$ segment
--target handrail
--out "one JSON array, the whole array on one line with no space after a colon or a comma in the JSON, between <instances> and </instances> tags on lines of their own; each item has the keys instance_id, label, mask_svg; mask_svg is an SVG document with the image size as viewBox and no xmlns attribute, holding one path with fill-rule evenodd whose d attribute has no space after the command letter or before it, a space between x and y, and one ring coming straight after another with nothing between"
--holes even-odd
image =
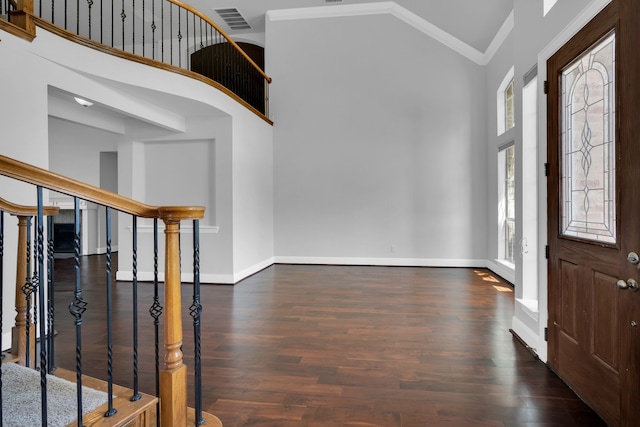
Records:
<instances>
[{"instance_id":1,"label":"handrail","mask_svg":"<svg viewBox=\"0 0 640 427\"><path fill-rule=\"evenodd\" d=\"M0 197L0 211L3 211L15 216L33 216L37 215L37 206L28 206L16 204L8 201ZM44 216L56 216L59 212L60 208L56 206L43 206L43 212Z\"/></svg>"},{"instance_id":2,"label":"handrail","mask_svg":"<svg viewBox=\"0 0 640 427\"><path fill-rule=\"evenodd\" d=\"M128 198L71 178L4 156L0 154L0 174L12 178L35 185L41 186L65 194L81 198L98 204L110 206L120 211L144 218L158 218L174 220L203 219L205 208L200 206L171 206L159 207L144 204Z\"/></svg>"},{"instance_id":3,"label":"handrail","mask_svg":"<svg viewBox=\"0 0 640 427\"><path fill-rule=\"evenodd\" d=\"M195 78L222 90L269 123L274 124L269 118L269 84L273 81L248 54L222 29L206 15L180 0L152 0L142 1L142 11L138 2L111 0L113 4L110 8L93 2L64 2L58 6L54 1L45 5L45 0L16 0L20 10L12 13L12 23L26 31L31 40L35 35L35 24L67 39L107 53Z\"/></svg>"},{"instance_id":4,"label":"handrail","mask_svg":"<svg viewBox=\"0 0 640 427\"><path fill-rule=\"evenodd\" d=\"M18 261L15 287L27 295L25 305L16 298L17 324L24 318L25 346L24 359L27 366L35 365L35 359L31 362L31 348L35 348L35 343L30 344L36 332L30 333L32 328L29 316L30 298L37 294L39 336L46 336L45 321L46 317L44 292L36 291L46 284L52 284L53 267L44 263L43 190L48 189L74 197L74 216L75 282L74 299L69 306L69 311L75 318L77 340L76 349L76 386L81 390L81 331L82 317L87 305L81 296L79 260L80 236L79 198L106 206L105 236L107 244L106 280L108 396L112 396L113 375L112 342L112 317L111 209L132 215L135 230L137 217L154 219L154 255L156 259L154 267L154 286L157 286L158 218L164 222L165 247L164 254L164 304L160 305L156 295L150 311L156 322L160 314L164 316L162 341L156 331L156 363L164 362L162 369L157 365L156 375L160 404L157 414L162 426L185 426L188 418L187 397L187 367L183 359L183 328L182 324L180 226L181 221L193 220L194 239L193 248L194 288L193 303L189 311L194 320L194 325L199 324L201 309L199 291L199 274L200 250L198 232L199 222L204 216L205 207L199 206L151 206L59 174L4 156L0 154L0 175L37 186L36 245L34 251L33 268L22 266L29 261L29 218L20 215ZM46 419L46 378L48 352L52 345L40 346L39 361L41 368L41 401L42 419ZM134 230L133 246L133 280L134 300L137 307L137 235ZM5 206L16 212L31 212L32 208L13 204L0 199L0 209ZM213 415L202 413L201 400L196 409L197 426L201 419L218 420ZM201 399L201 371L196 362L196 399ZM112 398L108 397L108 410L104 416L109 417L116 413ZM134 382L137 377L137 347L134 343ZM53 259L53 239L48 241L48 256ZM164 356L159 354L158 342L164 343ZM196 361L200 358L199 348L196 344ZM137 320L134 319L134 330L137 337ZM47 227L48 234L53 229L52 222ZM193 339L199 344L199 332ZM46 212L57 212L56 206ZM82 408L80 396L77 410ZM53 286L47 290L51 296Z\"/></svg>"},{"instance_id":5,"label":"handrail","mask_svg":"<svg viewBox=\"0 0 640 427\"><path fill-rule=\"evenodd\" d=\"M193 13L208 23L212 26L247 60L265 79L268 83L272 83L272 78L267 75L246 53L243 49L239 47L235 41L222 29L213 21L208 17L197 10L191 6L178 0L166 0Z\"/></svg>"}]
</instances>

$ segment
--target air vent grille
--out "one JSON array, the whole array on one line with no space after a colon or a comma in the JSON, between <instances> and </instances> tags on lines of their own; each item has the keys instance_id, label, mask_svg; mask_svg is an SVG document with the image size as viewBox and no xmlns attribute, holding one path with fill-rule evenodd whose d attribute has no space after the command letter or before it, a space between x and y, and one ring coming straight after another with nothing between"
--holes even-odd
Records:
<instances>
[{"instance_id":1,"label":"air vent grille","mask_svg":"<svg viewBox=\"0 0 640 427\"><path fill-rule=\"evenodd\" d=\"M344 0L325 0L326 3L340 3Z\"/></svg>"},{"instance_id":2,"label":"air vent grille","mask_svg":"<svg viewBox=\"0 0 640 427\"><path fill-rule=\"evenodd\" d=\"M252 28L241 14L236 8L225 8L223 9L215 9L215 11L230 29L231 30L245 30Z\"/></svg>"}]
</instances>

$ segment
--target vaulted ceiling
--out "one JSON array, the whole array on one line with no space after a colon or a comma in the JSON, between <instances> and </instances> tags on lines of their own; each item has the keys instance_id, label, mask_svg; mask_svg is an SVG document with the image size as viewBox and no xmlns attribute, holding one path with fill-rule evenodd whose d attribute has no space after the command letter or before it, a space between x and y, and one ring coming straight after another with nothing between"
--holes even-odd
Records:
<instances>
[{"instance_id":1,"label":"vaulted ceiling","mask_svg":"<svg viewBox=\"0 0 640 427\"><path fill-rule=\"evenodd\" d=\"M513 0L395 0L395 3L420 17L481 52L485 52L498 31L513 8ZM265 13L271 10L317 7L336 7L364 3L374 3L389 2L387 0L231 0L187 0L187 2L202 12L208 15L233 37L248 33L262 33L265 29ZM231 30L228 26L224 25L216 10L234 8L245 18L252 29L236 30Z\"/></svg>"}]
</instances>

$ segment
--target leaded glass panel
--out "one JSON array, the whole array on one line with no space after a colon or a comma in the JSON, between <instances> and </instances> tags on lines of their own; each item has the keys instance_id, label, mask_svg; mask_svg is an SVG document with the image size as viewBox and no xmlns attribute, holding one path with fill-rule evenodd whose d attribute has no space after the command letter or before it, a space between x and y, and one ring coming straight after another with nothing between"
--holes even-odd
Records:
<instances>
[{"instance_id":1,"label":"leaded glass panel","mask_svg":"<svg viewBox=\"0 0 640 427\"><path fill-rule=\"evenodd\" d=\"M561 231L563 235L609 243L616 243L615 184L615 34L611 33L565 68L562 73L562 197L561 209L562 223Z\"/></svg>"}]
</instances>

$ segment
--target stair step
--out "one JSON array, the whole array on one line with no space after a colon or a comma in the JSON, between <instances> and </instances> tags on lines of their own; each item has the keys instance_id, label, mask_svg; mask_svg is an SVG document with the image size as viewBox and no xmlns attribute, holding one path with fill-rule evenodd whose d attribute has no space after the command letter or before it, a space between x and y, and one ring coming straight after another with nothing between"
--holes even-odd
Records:
<instances>
[{"instance_id":1,"label":"stair step","mask_svg":"<svg viewBox=\"0 0 640 427\"><path fill-rule=\"evenodd\" d=\"M135 402L130 401L132 390L113 384L113 406L117 409L117 413L109 418L103 416L109 405L106 403L97 408L83 417L83 426L88 427L151 427L156 426L156 411L158 399L154 396L141 393L141 399ZM95 378L83 376L83 386L106 392L108 387L107 382ZM75 372L70 371L59 368L54 372L55 376L74 382L76 376ZM74 422L67 427L74 427L78 424Z\"/></svg>"}]
</instances>

